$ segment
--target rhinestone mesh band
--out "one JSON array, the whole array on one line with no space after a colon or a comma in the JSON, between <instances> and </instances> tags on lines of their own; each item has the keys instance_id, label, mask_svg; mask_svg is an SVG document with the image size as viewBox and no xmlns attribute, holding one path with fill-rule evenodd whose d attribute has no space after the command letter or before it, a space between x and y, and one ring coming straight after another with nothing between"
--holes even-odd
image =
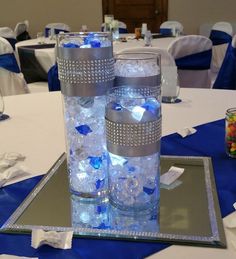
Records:
<instances>
[{"instance_id":1,"label":"rhinestone mesh band","mask_svg":"<svg viewBox=\"0 0 236 259\"><path fill-rule=\"evenodd\" d=\"M161 119L154 121L142 123L133 124L123 123L119 123L113 122L107 119L106 120L106 133L107 141L115 145L130 147L138 147L146 145L153 144L159 141L161 137Z\"/></svg>"},{"instance_id":2,"label":"rhinestone mesh band","mask_svg":"<svg viewBox=\"0 0 236 259\"><path fill-rule=\"evenodd\" d=\"M110 81L114 79L114 59L112 58L103 59L87 60L72 60L57 58L58 67L59 73L59 79L64 82L71 84L89 84L106 82Z\"/></svg>"}]
</instances>

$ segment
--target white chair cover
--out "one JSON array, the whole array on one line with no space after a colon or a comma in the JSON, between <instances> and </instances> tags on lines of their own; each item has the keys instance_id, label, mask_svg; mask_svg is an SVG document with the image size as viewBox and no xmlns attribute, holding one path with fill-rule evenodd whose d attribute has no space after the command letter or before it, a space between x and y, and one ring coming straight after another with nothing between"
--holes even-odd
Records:
<instances>
[{"instance_id":1,"label":"white chair cover","mask_svg":"<svg viewBox=\"0 0 236 259\"><path fill-rule=\"evenodd\" d=\"M170 44L167 51L171 54L176 61L181 58L187 57L199 53L203 53L207 52L208 56L209 64L209 69L201 69L197 68L191 69L179 69L177 62L179 81L180 87L203 88L208 88L211 86L210 65L211 52L212 48L212 44L211 40L206 37L198 35L191 35L187 36L183 36L178 38ZM191 63L191 57L190 60Z\"/></svg>"},{"instance_id":2,"label":"white chair cover","mask_svg":"<svg viewBox=\"0 0 236 259\"><path fill-rule=\"evenodd\" d=\"M221 44L215 45L213 40L212 58L211 71L214 73L212 74L217 74L221 66L224 59L225 55L229 42ZM231 24L227 22L218 22L214 24L211 30L211 32L215 30L216 31L224 32L229 35L232 36L233 32L233 29Z\"/></svg>"},{"instance_id":3,"label":"white chair cover","mask_svg":"<svg viewBox=\"0 0 236 259\"><path fill-rule=\"evenodd\" d=\"M22 73L15 73L8 70L4 68L0 67L0 90L3 96L11 95L24 94L29 92L28 88L23 75ZM0 38L0 56L6 54L11 54L13 53L13 49L9 42L5 39L1 37Z\"/></svg>"},{"instance_id":4,"label":"white chair cover","mask_svg":"<svg viewBox=\"0 0 236 259\"><path fill-rule=\"evenodd\" d=\"M175 34L176 31L177 29L180 34L184 33L183 32L183 28L184 29L182 24L180 22L176 21L167 21L163 22L160 26L160 31L161 33L162 29L171 29L171 30L173 34L173 30Z\"/></svg>"},{"instance_id":5,"label":"white chair cover","mask_svg":"<svg viewBox=\"0 0 236 259\"><path fill-rule=\"evenodd\" d=\"M14 32L11 28L7 27L0 27L0 37L2 37L8 40L13 48L14 49L15 49L15 45L17 42L16 37Z\"/></svg>"},{"instance_id":6,"label":"white chair cover","mask_svg":"<svg viewBox=\"0 0 236 259\"><path fill-rule=\"evenodd\" d=\"M227 49L223 62L216 79L214 83L212 88L215 89L221 89L236 90L236 35L235 35L232 40L232 42Z\"/></svg>"},{"instance_id":7,"label":"white chair cover","mask_svg":"<svg viewBox=\"0 0 236 259\"><path fill-rule=\"evenodd\" d=\"M50 33L48 33L49 30L54 29L55 34L59 34L57 33L61 31L68 32L70 32L70 28L69 25L68 25L64 23L50 23L46 25L45 28L45 35L46 37L50 35Z\"/></svg>"},{"instance_id":8,"label":"white chair cover","mask_svg":"<svg viewBox=\"0 0 236 259\"><path fill-rule=\"evenodd\" d=\"M0 37L7 38L11 38L15 39L16 37L14 32L11 28L7 27L0 27Z\"/></svg>"},{"instance_id":9,"label":"white chair cover","mask_svg":"<svg viewBox=\"0 0 236 259\"><path fill-rule=\"evenodd\" d=\"M17 23L14 30L16 37L21 34L25 32L26 31L28 31L29 27L29 22L30 21L26 20L25 21Z\"/></svg>"},{"instance_id":10,"label":"white chair cover","mask_svg":"<svg viewBox=\"0 0 236 259\"><path fill-rule=\"evenodd\" d=\"M123 22L122 21L118 21L119 34L120 33L128 33L127 29L127 25ZM105 23L102 23L101 27L101 31L104 31Z\"/></svg>"},{"instance_id":11,"label":"white chair cover","mask_svg":"<svg viewBox=\"0 0 236 259\"><path fill-rule=\"evenodd\" d=\"M122 21L118 21L119 30L120 29L127 29L127 25L123 22Z\"/></svg>"}]
</instances>

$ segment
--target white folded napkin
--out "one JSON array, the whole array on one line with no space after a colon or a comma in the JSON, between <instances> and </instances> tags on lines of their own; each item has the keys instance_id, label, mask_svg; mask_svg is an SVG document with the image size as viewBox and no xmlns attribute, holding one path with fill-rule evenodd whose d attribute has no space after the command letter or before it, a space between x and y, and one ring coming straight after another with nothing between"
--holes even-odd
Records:
<instances>
[{"instance_id":1,"label":"white folded napkin","mask_svg":"<svg viewBox=\"0 0 236 259\"><path fill-rule=\"evenodd\" d=\"M228 234L228 242L231 247L235 250L236 250L236 211L235 211L223 219L223 222Z\"/></svg>"},{"instance_id":2,"label":"white folded napkin","mask_svg":"<svg viewBox=\"0 0 236 259\"><path fill-rule=\"evenodd\" d=\"M10 152L8 153L0 154L0 187L1 187L10 181L14 179L14 180L20 178L29 174L29 170L23 165L18 165L19 160L20 161L22 161L26 158L23 155L15 152Z\"/></svg>"},{"instance_id":3,"label":"white folded napkin","mask_svg":"<svg viewBox=\"0 0 236 259\"><path fill-rule=\"evenodd\" d=\"M198 131L194 128L189 127L185 127L185 128L178 130L177 133L180 134L183 138L187 136L191 135L197 132Z\"/></svg>"},{"instance_id":4,"label":"white folded napkin","mask_svg":"<svg viewBox=\"0 0 236 259\"><path fill-rule=\"evenodd\" d=\"M71 249L72 245L73 231L66 231L62 232L52 231L45 231L41 229L34 229L32 230L31 241L31 246L36 249L42 245L46 245L44 244L51 246L55 248L66 249Z\"/></svg>"}]
</instances>

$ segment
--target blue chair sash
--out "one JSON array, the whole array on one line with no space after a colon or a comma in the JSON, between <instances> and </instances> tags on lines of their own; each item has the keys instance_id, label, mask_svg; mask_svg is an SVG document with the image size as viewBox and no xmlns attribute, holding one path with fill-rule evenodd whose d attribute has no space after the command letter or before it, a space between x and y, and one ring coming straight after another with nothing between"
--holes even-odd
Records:
<instances>
[{"instance_id":1,"label":"blue chair sash","mask_svg":"<svg viewBox=\"0 0 236 259\"><path fill-rule=\"evenodd\" d=\"M69 31L61 29L57 29L53 28L55 33L55 34L59 34L61 32L65 32L65 33L69 32ZM51 28L45 28L45 37L49 37L50 36L50 32Z\"/></svg>"},{"instance_id":2,"label":"blue chair sash","mask_svg":"<svg viewBox=\"0 0 236 259\"><path fill-rule=\"evenodd\" d=\"M160 34L167 36L172 36L173 35L172 30L171 28L160 28Z\"/></svg>"},{"instance_id":3,"label":"blue chair sash","mask_svg":"<svg viewBox=\"0 0 236 259\"><path fill-rule=\"evenodd\" d=\"M5 38L11 45L14 50L15 50L15 45L17 42L18 41L14 38Z\"/></svg>"},{"instance_id":4,"label":"blue chair sash","mask_svg":"<svg viewBox=\"0 0 236 259\"><path fill-rule=\"evenodd\" d=\"M210 69L211 60L212 56L212 49L209 49L209 50L193 54L179 58L175 59L175 62L178 69L185 70L205 70Z\"/></svg>"},{"instance_id":5,"label":"blue chair sash","mask_svg":"<svg viewBox=\"0 0 236 259\"><path fill-rule=\"evenodd\" d=\"M216 79L213 86L214 89L223 89L236 90L236 49L231 46L233 45L230 44L227 49L226 54Z\"/></svg>"},{"instance_id":6,"label":"blue chair sash","mask_svg":"<svg viewBox=\"0 0 236 259\"><path fill-rule=\"evenodd\" d=\"M58 67L56 63L55 65L50 68L48 72L48 83L49 91L59 91L61 90L59 78L58 80Z\"/></svg>"},{"instance_id":7,"label":"blue chair sash","mask_svg":"<svg viewBox=\"0 0 236 259\"><path fill-rule=\"evenodd\" d=\"M128 33L128 32L127 28L119 28L119 33Z\"/></svg>"},{"instance_id":8,"label":"blue chair sash","mask_svg":"<svg viewBox=\"0 0 236 259\"><path fill-rule=\"evenodd\" d=\"M219 45L227 43L230 43L232 40L232 36L228 34L225 32L216 30L212 30L210 34L210 35L209 39L210 38L214 46L215 45Z\"/></svg>"},{"instance_id":9,"label":"blue chair sash","mask_svg":"<svg viewBox=\"0 0 236 259\"><path fill-rule=\"evenodd\" d=\"M20 70L15 57L13 53L7 53L9 54L4 54L0 55L0 67L5 69L11 72L18 73L20 73Z\"/></svg>"}]
</instances>

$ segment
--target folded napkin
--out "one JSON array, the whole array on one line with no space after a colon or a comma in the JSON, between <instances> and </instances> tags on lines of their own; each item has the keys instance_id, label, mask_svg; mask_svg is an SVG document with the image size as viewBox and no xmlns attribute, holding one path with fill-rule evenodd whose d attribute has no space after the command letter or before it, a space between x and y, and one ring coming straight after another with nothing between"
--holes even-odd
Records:
<instances>
[{"instance_id":1,"label":"folded napkin","mask_svg":"<svg viewBox=\"0 0 236 259\"><path fill-rule=\"evenodd\" d=\"M236 249L236 211L235 211L223 219L223 222L228 234L228 245L232 247L235 251Z\"/></svg>"},{"instance_id":2,"label":"folded napkin","mask_svg":"<svg viewBox=\"0 0 236 259\"><path fill-rule=\"evenodd\" d=\"M51 246L55 248L66 249L71 249L72 244L73 232L73 231L58 232L54 231L45 231L41 229L34 229L32 230L31 241L31 246L36 249L42 245L46 245L44 244Z\"/></svg>"},{"instance_id":3,"label":"folded napkin","mask_svg":"<svg viewBox=\"0 0 236 259\"><path fill-rule=\"evenodd\" d=\"M185 137L193 134L196 133L197 130L194 128L189 127L185 127L185 128L178 130L177 133L179 134L184 138Z\"/></svg>"},{"instance_id":4,"label":"folded napkin","mask_svg":"<svg viewBox=\"0 0 236 259\"><path fill-rule=\"evenodd\" d=\"M24 176L28 175L29 174L29 170L23 165L18 165L19 160L20 161L22 161L26 158L23 155L15 152L8 152L10 153L6 153L0 154L0 187L1 187L11 180L14 179Z\"/></svg>"}]
</instances>

